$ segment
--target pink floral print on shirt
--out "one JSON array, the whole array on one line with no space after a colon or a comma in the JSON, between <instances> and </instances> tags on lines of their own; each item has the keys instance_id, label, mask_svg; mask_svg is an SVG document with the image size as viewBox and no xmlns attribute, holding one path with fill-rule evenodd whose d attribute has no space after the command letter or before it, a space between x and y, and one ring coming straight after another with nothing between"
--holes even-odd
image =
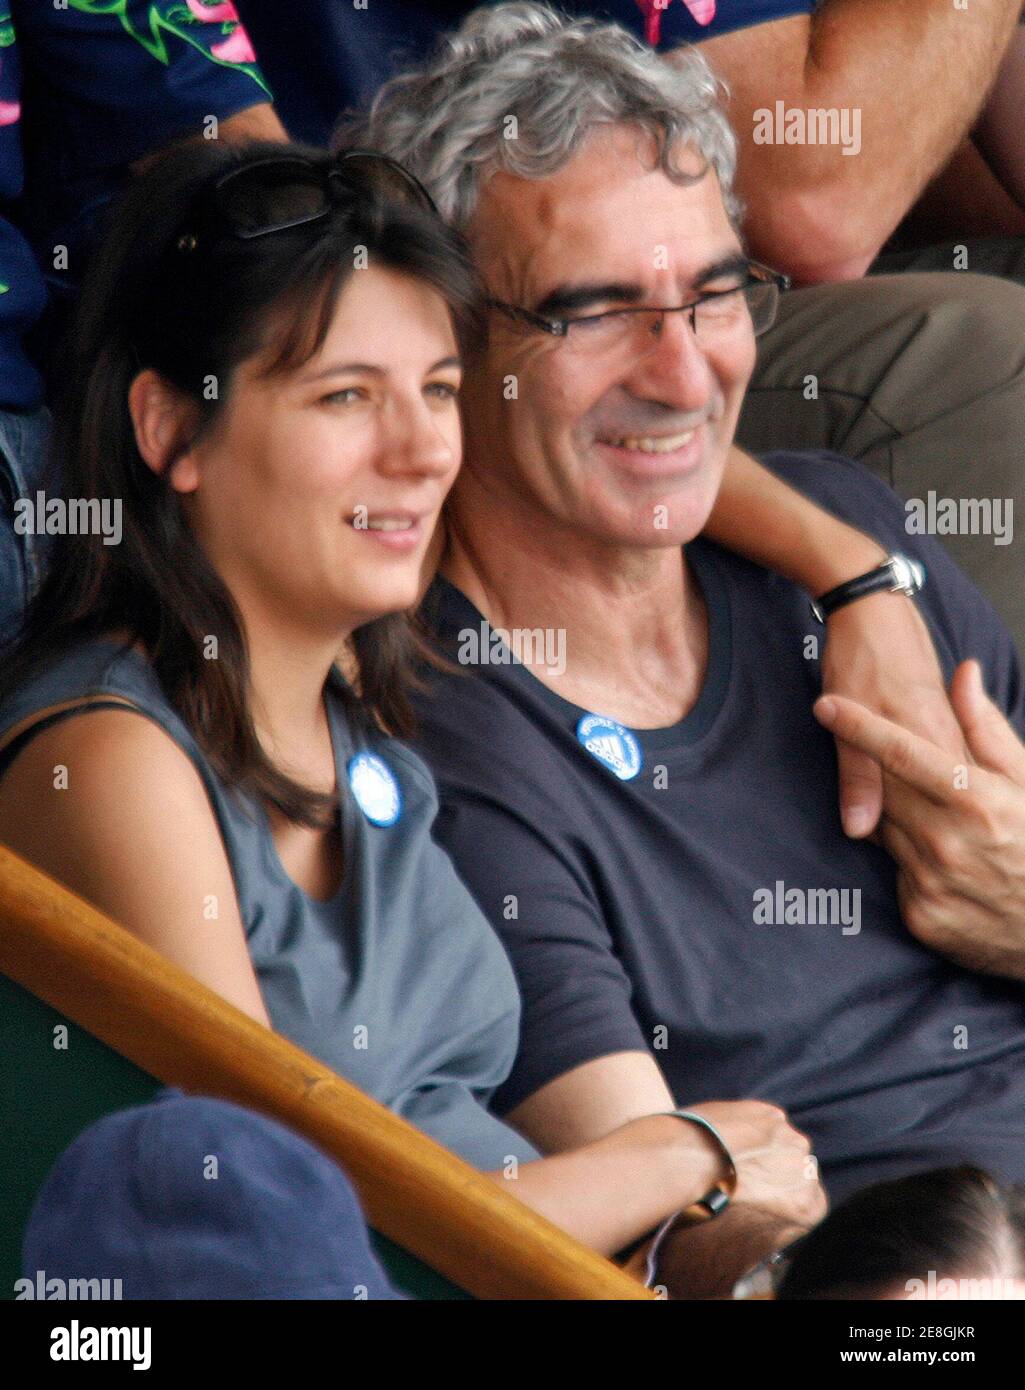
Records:
<instances>
[{"instance_id":1,"label":"pink floral print on shirt","mask_svg":"<svg viewBox=\"0 0 1025 1390\"><path fill-rule=\"evenodd\" d=\"M645 20L645 40L654 47L658 45L661 35L661 19L672 0L636 0ZM716 0L681 0L697 23L705 27L713 21L716 11Z\"/></svg>"},{"instance_id":2,"label":"pink floral print on shirt","mask_svg":"<svg viewBox=\"0 0 1025 1390\"><path fill-rule=\"evenodd\" d=\"M221 23L234 22L237 27L222 41L211 45L210 52L212 56L228 63L250 63L256 61L256 55L234 5L230 0L208 5L201 0L185 0L189 11L195 18L207 23Z\"/></svg>"}]
</instances>

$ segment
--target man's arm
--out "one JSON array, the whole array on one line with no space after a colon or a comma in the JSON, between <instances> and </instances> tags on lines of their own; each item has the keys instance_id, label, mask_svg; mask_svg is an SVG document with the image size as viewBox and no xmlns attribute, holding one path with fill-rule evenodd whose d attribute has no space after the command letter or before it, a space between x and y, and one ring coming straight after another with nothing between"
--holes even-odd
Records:
<instances>
[{"instance_id":1,"label":"man's arm","mask_svg":"<svg viewBox=\"0 0 1025 1390\"><path fill-rule=\"evenodd\" d=\"M974 136L989 165L1020 208L1025 209L1025 146L1022 136L1025 101L1025 12L1005 54L996 82Z\"/></svg>"},{"instance_id":2,"label":"man's arm","mask_svg":"<svg viewBox=\"0 0 1025 1390\"><path fill-rule=\"evenodd\" d=\"M795 1222L749 1206L733 1205L713 1221L676 1225L661 1246L654 1282L655 1288L664 1287L673 1299L728 1299L737 1281L773 1254L806 1233L816 1221Z\"/></svg>"},{"instance_id":3,"label":"man's arm","mask_svg":"<svg viewBox=\"0 0 1025 1390\"><path fill-rule=\"evenodd\" d=\"M731 90L730 117L741 143L738 191L747 204L746 230L754 253L806 283L859 278L918 195L968 133L995 78L1021 9L1020 0L973 0L966 10L931 0L826 0L813 14L771 22L706 40L700 49ZM846 156L842 145L755 143L756 111L775 114L777 101L786 109L849 111L848 146L859 150Z\"/></svg>"},{"instance_id":4,"label":"man's arm","mask_svg":"<svg viewBox=\"0 0 1025 1390\"><path fill-rule=\"evenodd\" d=\"M1025 237L1025 207L1016 202L988 162L975 138L966 138L954 153L940 174L930 182L901 226L901 246L924 246L950 240L961 242L974 237Z\"/></svg>"},{"instance_id":5,"label":"man's arm","mask_svg":"<svg viewBox=\"0 0 1025 1390\"><path fill-rule=\"evenodd\" d=\"M520 1167L515 1192L523 1200L598 1248L615 1250L670 1213L696 1201L709 1186L709 1158L712 1176L722 1176L722 1160L699 1126L651 1119L678 1105L632 1011L630 983L596 904L547 839L515 815L472 795L455 806L445 797L435 833L503 939L517 974L523 1000L520 1054L510 1080L497 1092L495 1108L546 1157ZM807 1138L791 1127L784 1112L774 1105L753 1101L704 1102L691 1106L718 1128L734 1157L738 1178L734 1202L789 1226L814 1224L826 1207ZM499 787L508 773L501 741L489 747L489 770ZM502 910L511 891L519 909L511 922ZM657 1211L658 1193L676 1195Z\"/></svg>"},{"instance_id":6,"label":"man's arm","mask_svg":"<svg viewBox=\"0 0 1025 1390\"><path fill-rule=\"evenodd\" d=\"M733 1155L739 1181L726 1216L703 1222L693 1210L675 1226L661 1246L655 1282L665 1286L674 1298L724 1298L743 1274L816 1223L825 1213L825 1199L807 1138L791 1127L782 1111L761 1102L708 1102L690 1107L715 1125ZM663 1075L650 1053L630 1052L596 1058L556 1078L522 1102L506 1119L543 1150L580 1164L581 1186L592 1191L602 1175L597 1155L605 1141L594 1136L623 1140L650 1121L641 1120L676 1107ZM563 1174L543 1171L558 1160L548 1159L520 1169L520 1180L533 1181L541 1192L520 1189L516 1194L546 1214L545 1198L552 1202L540 1180L561 1180L555 1219L566 1225L567 1186ZM640 1170L628 1204L625 1200L623 1158L619 1158L615 1191L619 1220L640 1200L647 1175ZM695 1125L691 1134L678 1139L697 1148L694 1160L708 1140ZM702 1195L691 1185L688 1202ZM603 1203L605 1222L613 1216ZM721 1177L721 1164L710 1171ZM592 1225L599 1213L589 1212Z\"/></svg>"}]
</instances>

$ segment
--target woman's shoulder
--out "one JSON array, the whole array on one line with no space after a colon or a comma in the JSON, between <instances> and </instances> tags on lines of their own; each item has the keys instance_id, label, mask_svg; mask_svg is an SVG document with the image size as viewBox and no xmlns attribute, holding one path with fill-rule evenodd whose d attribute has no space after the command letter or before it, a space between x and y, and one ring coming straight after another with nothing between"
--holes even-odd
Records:
<instances>
[{"instance_id":1,"label":"woman's shoulder","mask_svg":"<svg viewBox=\"0 0 1025 1390\"><path fill-rule=\"evenodd\" d=\"M53 654L35 665L23 680L7 692L0 704L0 767L6 769L12 752L30 740L34 741L50 723L74 723L80 726L73 732L77 742L102 737L111 726L111 718L99 719L100 713L117 716L117 728L126 729L119 705L135 718L136 723L146 723L159 738L174 743L195 762L198 750L193 736L166 695L144 648L122 633L77 638L54 650ZM87 731L71 714L88 709L94 711L86 721Z\"/></svg>"},{"instance_id":2,"label":"woman's shoulder","mask_svg":"<svg viewBox=\"0 0 1025 1390\"><path fill-rule=\"evenodd\" d=\"M107 693L136 694L150 701L165 698L143 648L122 634L113 634L77 638L55 649L50 656L36 663L25 679L7 693L0 708L0 723L8 723L10 711L19 710L29 714L34 703Z\"/></svg>"}]
</instances>

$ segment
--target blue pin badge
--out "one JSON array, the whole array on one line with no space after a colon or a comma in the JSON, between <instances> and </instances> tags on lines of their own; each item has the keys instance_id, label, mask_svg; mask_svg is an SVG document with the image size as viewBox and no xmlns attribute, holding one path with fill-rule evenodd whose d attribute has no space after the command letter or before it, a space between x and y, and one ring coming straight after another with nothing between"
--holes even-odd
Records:
<instances>
[{"instance_id":1,"label":"blue pin badge","mask_svg":"<svg viewBox=\"0 0 1025 1390\"><path fill-rule=\"evenodd\" d=\"M607 767L621 780L630 780L637 776L642 767L642 754L637 738L630 730L614 720L595 714L587 714L579 720L576 727L576 736L581 745L597 760Z\"/></svg>"},{"instance_id":2,"label":"blue pin badge","mask_svg":"<svg viewBox=\"0 0 1025 1390\"><path fill-rule=\"evenodd\" d=\"M351 790L358 805L366 817L372 824L383 827L391 826L398 821L402 810L402 798L398 781L385 761L375 754L361 752L349 760L347 768Z\"/></svg>"}]
</instances>

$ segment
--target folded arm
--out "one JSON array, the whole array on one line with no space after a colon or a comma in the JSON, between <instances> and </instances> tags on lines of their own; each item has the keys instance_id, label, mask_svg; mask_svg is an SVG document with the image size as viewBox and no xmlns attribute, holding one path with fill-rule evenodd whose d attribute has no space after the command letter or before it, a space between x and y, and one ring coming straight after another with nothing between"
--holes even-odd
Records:
<instances>
[{"instance_id":1,"label":"folded arm","mask_svg":"<svg viewBox=\"0 0 1025 1390\"><path fill-rule=\"evenodd\" d=\"M942 167L972 127L998 70L1020 12L1020 0L972 0L966 9L930 0L826 0L810 15L795 16L709 39L700 48L731 90L730 117L742 145L737 189L747 205L746 231L755 254L805 283L859 278L925 186ZM778 101L789 110L848 112L847 156L842 143L780 143L774 120ZM767 133L761 112L772 113L775 143L755 143Z\"/></svg>"}]
</instances>

